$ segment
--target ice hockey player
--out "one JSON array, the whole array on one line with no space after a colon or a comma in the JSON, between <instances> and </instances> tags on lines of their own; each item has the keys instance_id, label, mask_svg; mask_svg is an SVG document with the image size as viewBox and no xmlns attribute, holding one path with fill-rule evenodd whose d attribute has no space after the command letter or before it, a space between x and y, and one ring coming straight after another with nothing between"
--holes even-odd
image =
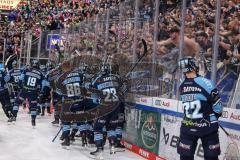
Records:
<instances>
[{"instance_id":1,"label":"ice hockey player","mask_svg":"<svg viewBox=\"0 0 240 160\"><path fill-rule=\"evenodd\" d=\"M50 85L45 85L41 92L42 93L40 97L40 102L41 116L44 116L45 114L45 110L47 107L47 113L50 114L51 114L50 108L51 102L51 89ZM47 66L43 65L40 66L42 66L41 69L42 74L46 76L44 76L45 80L46 82L47 80L47 75L46 77L47 70Z\"/></svg>"},{"instance_id":2,"label":"ice hockey player","mask_svg":"<svg viewBox=\"0 0 240 160\"><path fill-rule=\"evenodd\" d=\"M180 87L180 96L182 103L184 111L184 116L181 127L180 132L180 141L178 146L177 151L180 155L180 160L194 160L194 155L197 144L198 139L201 139L204 152L204 160L218 160L218 156L220 155L220 147L218 131L219 126L218 119L222 113L222 105L218 90L215 87L211 81L205 78L198 75L198 68L196 64L195 59L190 57L186 57L179 61L179 66L184 74L185 78Z\"/></svg>"},{"instance_id":3,"label":"ice hockey player","mask_svg":"<svg viewBox=\"0 0 240 160\"><path fill-rule=\"evenodd\" d=\"M32 126L35 126L36 124L37 108L38 110L37 104L39 99L39 95L42 88L43 86L44 88L45 82L44 77L39 69L39 61L37 60L32 60L31 63L31 67L25 69L22 73L19 80L19 83L21 87L21 90L17 99L14 107L19 108L19 106L22 102L24 100L27 98L28 100L31 117ZM18 110L14 110L14 115L16 119L17 115Z\"/></svg>"},{"instance_id":4,"label":"ice hockey player","mask_svg":"<svg viewBox=\"0 0 240 160\"><path fill-rule=\"evenodd\" d=\"M94 141L97 148L96 151L89 153L92 155L101 159L102 158L102 153L104 145L103 136L103 129L105 125L107 130L107 135L110 145L110 154L116 153L115 152L115 148L114 148L116 140L116 133L115 131L118 126L119 121L119 117L120 113L122 115L119 111L121 110L122 105L118 105L120 106L116 106L116 110L111 113L110 114L100 118L96 119L93 125L94 135ZM103 101L118 102L120 101L118 95L119 90L120 86L120 77L117 75L111 73L111 68L109 64L104 64L102 65L101 66L101 71L95 79L94 79L92 83L92 87L99 90L102 90L105 95L106 93L106 97Z\"/></svg>"},{"instance_id":5,"label":"ice hockey player","mask_svg":"<svg viewBox=\"0 0 240 160\"><path fill-rule=\"evenodd\" d=\"M21 69L17 67L17 60L14 60L12 63L12 69L7 73L10 78L9 82L8 83L11 91L10 96L11 94L11 101L13 107L14 105L15 101L17 98L18 94L20 90L19 83L19 79L22 71ZM13 110L15 109L16 111L16 108L13 108Z\"/></svg>"},{"instance_id":6,"label":"ice hockey player","mask_svg":"<svg viewBox=\"0 0 240 160\"><path fill-rule=\"evenodd\" d=\"M10 77L6 75L5 71L3 70L5 69L1 69L0 72L0 100L3 110L5 114L9 119L8 122L12 122L13 116L12 109L12 105L10 101L10 97L9 95L7 82L10 80Z\"/></svg>"},{"instance_id":7,"label":"ice hockey player","mask_svg":"<svg viewBox=\"0 0 240 160\"><path fill-rule=\"evenodd\" d=\"M63 86L61 90L66 90L67 93L65 95L62 91L62 99L64 102L69 101L69 102L71 106L71 112L73 112L80 111L84 109L84 98L81 94L81 87L83 87L84 79L84 78L83 74L82 74L77 71L72 71L65 77L61 83L61 86ZM64 147L69 146L70 146L70 139L71 121L73 120L68 120L70 121L62 121L62 134L60 139L65 141L60 144ZM81 126L79 123L78 126Z\"/></svg>"},{"instance_id":8,"label":"ice hockey player","mask_svg":"<svg viewBox=\"0 0 240 160\"><path fill-rule=\"evenodd\" d=\"M59 107L62 101L61 100L62 98L60 94L58 93L57 92L55 87L52 83L52 85L50 85L51 89L51 95L52 93L51 97L54 109L54 121L50 122L54 125L58 125L60 121ZM48 82L52 82L59 78L60 75L50 76L50 74L54 68L54 64L50 61L46 64L47 70L46 78Z\"/></svg>"},{"instance_id":9,"label":"ice hockey player","mask_svg":"<svg viewBox=\"0 0 240 160\"><path fill-rule=\"evenodd\" d=\"M85 121L87 122L78 122L75 124L75 128L72 129L70 136L70 140L74 141L75 140L74 138L76 134L79 130L80 134L79 136L80 136L82 140L82 146L85 147L86 147L88 142L87 140L87 136L89 132L88 129L89 131L89 124L90 126L89 122ZM88 68L87 64L83 63L80 63L79 68L79 69L74 72L80 73L79 74L81 78L82 76L82 80L81 85L83 88L85 85L85 81L87 76L88 78L87 72ZM85 109L87 109L88 105L86 104L89 104L85 102L88 100L84 99L84 104L83 104Z\"/></svg>"}]
</instances>

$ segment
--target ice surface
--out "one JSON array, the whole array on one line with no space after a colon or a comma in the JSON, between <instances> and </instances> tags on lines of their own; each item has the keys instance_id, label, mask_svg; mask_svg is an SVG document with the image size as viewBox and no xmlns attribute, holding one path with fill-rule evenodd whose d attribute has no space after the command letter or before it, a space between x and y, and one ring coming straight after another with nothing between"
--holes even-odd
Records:
<instances>
[{"instance_id":1,"label":"ice surface","mask_svg":"<svg viewBox=\"0 0 240 160\"><path fill-rule=\"evenodd\" d=\"M20 110L16 123L10 125L7 123L7 119L1 108L0 111L0 160L91 160L88 153L96 148L83 149L80 145L80 140L78 139L70 146L70 150L63 149L60 144L59 136L55 142L51 142L53 138L56 134L59 129L59 127L51 125L51 121L53 120L52 116L47 116L43 117L39 116L36 121L36 126L35 130L31 125L30 115L24 110ZM109 151L106 146L104 154L104 160L142 160L144 159L135 154L128 151L116 153L114 157L110 156Z\"/></svg>"}]
</instances>

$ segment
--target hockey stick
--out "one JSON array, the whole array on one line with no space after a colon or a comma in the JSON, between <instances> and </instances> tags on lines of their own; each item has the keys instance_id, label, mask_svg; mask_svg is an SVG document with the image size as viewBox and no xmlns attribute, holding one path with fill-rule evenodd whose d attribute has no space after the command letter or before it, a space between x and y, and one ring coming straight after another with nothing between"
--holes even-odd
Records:
<instances>
[{"instance_id":1,"label":"hockey stick","mask_svg":"<svg viewBox=\"0 0 240 160\"><path fill-rule=\"evenodd\" d=\"M127 71L127 75L126 73L125 77L134 70L139 63L142 59L144 57L148 54L147 53L148 50L146 41L143 39L142 40L142 41L144 49L143 55L142 55L131 69L128 73Z\"/></svg>"},{"instance_id":2,"label":"hockey stick","mask_svg":"<svg viewBox=\"0 0 240 160\"><path fill-rule=\"evenodd\" d=\"M238 159L240 158L238 153L240 152L239 147L235 140L234 139L230 134L231 133L227 132L225 128L223 128L223 126L219 124L220 127L227 136L228 138L227 145L228 145L226 150L225 153L225 157L224 155L223 160Z\"/></svg>"},{"instance_id":3,"label":"hockey stick","mask_svg":"<svg viewBox=\"0 0 240 160\"><path fill-rule=\"evenodd\" d=\"M223 126L219 124L220 127L228 137L229 136L231 135L225 130L227 129L223 128Z\"/></svg>"},{"instance_id":4,"label":"hockey stick","mask_svg":"<svg viewBox=\"0 0 240 160\"><path fill-rule=\"evenodd\" d=\"M52 138L52 142L54 142L56 138L57 138L63 127L60 127L59 131L57 133L53 139Z\"/></svg>"}]
</instances>

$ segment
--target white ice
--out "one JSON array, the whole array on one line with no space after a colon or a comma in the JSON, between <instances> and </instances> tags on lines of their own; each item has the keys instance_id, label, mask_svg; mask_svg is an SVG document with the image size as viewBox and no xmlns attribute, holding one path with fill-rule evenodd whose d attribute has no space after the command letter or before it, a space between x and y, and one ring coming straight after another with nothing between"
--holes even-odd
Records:
<instances>
[{"instance_id":1,"label":"white ice","mask_svg":"<svg viewBox=\"0 0 240 160\"><path fill-rule=\"evenodd\" d=\"M80 147L80 140L78 139L70 146L70 150L63 149L60 144L59 136L53 144L52 139L56 134L59 129L60 128L51 124L53 117L47 115L43 117L39 116L36 121L36 127L34 130L31 125L30 115L28 114L26 110L20 110L16 123L10 125L7 123L7 119L3 112L0 106L0 160L92 160L89 157L89 151L96 148L90 148L86 150ZM114 157L110 156L108 149L106 147L104 154L104 160L144 160L140 156L128 151L116 153Z\"/></svg>"}]
</instances>

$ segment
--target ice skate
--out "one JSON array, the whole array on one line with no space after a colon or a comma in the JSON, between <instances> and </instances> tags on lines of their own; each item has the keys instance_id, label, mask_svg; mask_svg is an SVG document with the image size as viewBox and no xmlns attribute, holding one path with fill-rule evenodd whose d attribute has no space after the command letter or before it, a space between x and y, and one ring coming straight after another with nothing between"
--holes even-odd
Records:
<instances>
[{"instance_id":1,"label":"ice skate","mask_svg":"<svg viewBox=\"0 0 240 160\"><path fill-rule=\"evenodd\" d=\"M84 136L86 135L82 136L82 146L83 148L87 148L88 147L87 140L86 136Z\"/></svg>"},{"instance_id":2,"label":"ice skate","mask_svg":"<svg viewBox=\"0 0 240 160\"><path fill-rule=\"evenodd\" d=\"M50 122L54 125L59 125L59 116L54 115L54 121Z\"/></svg>"},{"instance_id":3,"label":"ice skate","mask_svg":"<svg viewBox=\"0 0 240 160\"><path fill-rule=\"evenodd\" d=\"M118 141L115 145L115 152L124 152L125 150L125 146L123 145L119 142Z\"/></svg>"},{"instance_id":4,"label":"ice skate","mask_svg":"<svg viewBox=\"0 0 240 160\"><path fill-rule=\"evenodd\" d=\"M67 137L63 140L65 141L61 143L63 149L65 149L69 150L70 148L70 141L69 137Z\"/></svg>"},{"instance_id":5,"label":"ice skate","mask_svg":"<svg viewBox=\"0 0 240 160\"><path fill-rule=\"evenodd\" d=\"M16 118L17 117L13 116L9 118L7 122L8 122L9 126L11 124L15 124L16 120Z\"/></svg>"},{"instance_id":6,"label":"ice skate","mask_svg":"<svg viewBox=\"0 0 240 160\"><path fill-rule=\"evenodd\" d=\"M47 111L48 115L51 115L50 107L47 107Z\"/></svg>"},{"instance_id":7,"label":"ice skate","mask_svg":"<svg viewBox=\"0 0 240 160\"><path fill-rule=\"evenodd\" d=\"M103 155L103 148L101 147L99 148L97 148L96 151L90 152L91 158L98 160L104 160Z\"/></svg>"},{"instance_id":8,"label":"ice skate","mask_svg":"<svg viewBox=\"0 0 240 160\"><path fill-rule=\"evenodd\" d=\"M111 155L116 153L115 147L116 146L112 145L110 147L110 153Z\"/></svg>"},{"instance_id":9,"label":"ice skate","mask_svg":"<svg viewBox=\"0 0 240 160\"><path fill-rule=\"evenodd\" d=\"M74 142L75 140L75 136L77 132L77 131L73 129L69 137L70 137L70 141Z\"/></svg>"},{"instance_id":10,"label":"ice skate","mask_svg":"<svg viewBox=\"0 0 240 160\"><path fill-rule=\"evenodd\" d=\"M36 123L35 119L32 119L31 123L33 128L34 129L36 125Z\"/></svg>"}]
</instances>

